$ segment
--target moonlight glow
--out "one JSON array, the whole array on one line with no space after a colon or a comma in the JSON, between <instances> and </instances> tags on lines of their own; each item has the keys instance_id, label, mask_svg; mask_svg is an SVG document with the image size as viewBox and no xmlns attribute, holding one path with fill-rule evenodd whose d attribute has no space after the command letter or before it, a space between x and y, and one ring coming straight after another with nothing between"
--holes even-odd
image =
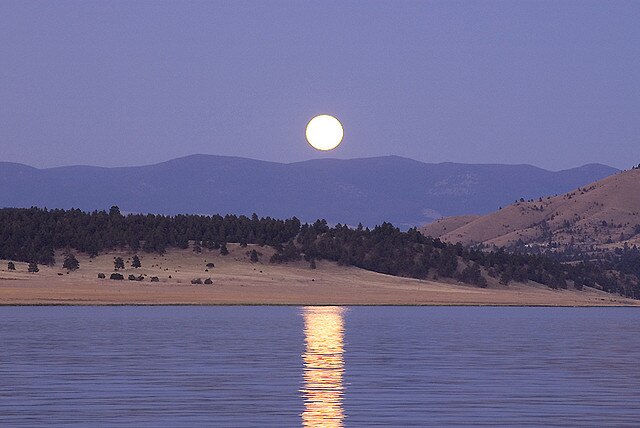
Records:
<instances>
[{"instance_id":1,"label":"moonlight glow","mask_svg":"<svg viewBox=\"0 0 640 428\"><path fill-rule=\"evenodd\" d=\"M306 138L310 145L318 150L326 151L334 149L341 143L344 133L342 125L335 117L328 115L320 115L313 118L308 124L306 130Z\"/></svg>"}]
</instances>

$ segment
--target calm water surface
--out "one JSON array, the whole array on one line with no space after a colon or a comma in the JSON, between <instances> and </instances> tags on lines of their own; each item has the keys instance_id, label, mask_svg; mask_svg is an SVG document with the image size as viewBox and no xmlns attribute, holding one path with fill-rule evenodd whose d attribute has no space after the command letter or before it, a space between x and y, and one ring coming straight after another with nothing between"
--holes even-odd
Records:
<instances>
[{"instance_id":1,"label":"calm water surface","mask_svg":"<svg viewBox=\"0 0 640 428\"><path fill-rule=\"evenodd\" d=\"M640 426L640 311L632 308L573 308L353 307L4 307L0 309L0 426L275 426L471 426Z\"/></svg>"}]
</instances>

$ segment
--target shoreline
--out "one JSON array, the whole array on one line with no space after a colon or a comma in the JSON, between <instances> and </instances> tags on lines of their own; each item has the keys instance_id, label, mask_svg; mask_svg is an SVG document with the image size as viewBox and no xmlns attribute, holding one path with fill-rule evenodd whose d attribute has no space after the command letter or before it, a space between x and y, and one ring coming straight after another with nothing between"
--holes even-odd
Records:
<instances>
[{"instance_id":1,"label":"shoreline","mask_svg":"<svg viewBox=\"0 0 640 428\"><path fill-rule=\"evenodd\" d=\"M28 273L26 263L16 263L16 271L7 271L7 261L0 261L0 306L393 306L422 307L426 306L491 307L640 307L640 300L634 300L592 289L576 290L555 290L534 283L501 285L496 281L487 288L480 288L450 281L420 280L386 275L325 261L317 262L317 269L312 269L303 261L284 264L271 264L266 261L270 256L268 247L258 248L264 253L260 262L251 262L247 254L252 247L244 248L232 243L229 255L222 256L217 252L204 251L198 254L188 250L172 250L163 255L141 253L142 268L131 268L132 253L118 252L103 254L91 259L85 255L75 254L80 262L80 270L68 272L59 266L41 266L37 274ZM142 277L142 281L98 279L98 273L105 273L108 278L113 269L113 257L124 257L126 267L118 271L126 278L130 275ZM195 278L212 279L212 285L190 283ZM160 277L158 282L150 282L152 276ZM55 260L63 260L57 254ZM207 269L212 262L215 266Z\"/></svg>"},{"instance_id":2,"label":"shoreline","mask_svg":"<svg viewBox=\"0 0 640 428\"><path fill-rule=\"evenodd\" d=\"M577 309L584 308L635 308L639 305L622 304L600 305L558 305L542 304L538 305L534 304L460 304L456 303L446 304L429 303L419 304L404 304L398 303L388 304L380 303L328 304L286 303L76 303L64 302L62 303L0 303L0 308L5 307L346 307L419 307L456 307L465 308L469 307L482 308L486 307L499 308L573 308Z\"/></svg>"}]
</instances>

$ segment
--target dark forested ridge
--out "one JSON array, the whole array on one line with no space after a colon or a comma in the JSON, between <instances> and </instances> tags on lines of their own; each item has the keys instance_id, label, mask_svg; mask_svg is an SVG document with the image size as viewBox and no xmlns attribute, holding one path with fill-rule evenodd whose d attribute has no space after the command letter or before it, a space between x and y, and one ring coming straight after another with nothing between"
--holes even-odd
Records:
<instances>
[{"instance_id":1,"label":"dark forested ridge","mask_svg":"<svg viewBox=\"0 0 640 428\"><path fill-rule=\"evenodd\" d=\"M163 253L169 248L187 248L191 245L212 249L225 248L226 243L269 245L277 250L270 262L277 263L304 259L314 268L316 260L329 260L385 274L423 279L450 278L484 287L489 277L499 279L501 283L534 281L555 288L590 286L640 299L640 288L638 284L640 253L637 249L628 249L600 262L585 262L569 264L540 255L508 253L502 250L488 251L466 248L459 244L449 244L423 235L413 228L405 232L386 222L371 229L360 226L352 228L339 224L330 228L325 220L303 225L296 217L285 220L231 215L219 216L182 215L172 216L131 214L124 216L115 205L108 211L55 210L10 208L0 209L0 259L54 265L54 250L59 249L74 250L93 255L115 249Z\"/></svg>"},{"instance_id":2,"label":"dark forested ridge","mask_svg":"<svg viewBox=\"0 0 640 428\"><path fill-rule=\"evenodd\" d=\"M395 156L344 160L320 159L288 164L232 157L205 155L194 155L154 165L135 167L107 168L78 166L38 169L23 165L0 162L0 207L20 207L79 208L86 211L105 208L105 202L119 206L123 212L173 215L180 214L209 214L220 212L250 215L254 212L276 218L297 217L308 223L322 217L330 223L375 225L387 221L404 229L425 224L441 216L489 213L519 198L531 198L565 192L615 173L617 169L596 163L561 171L549 171L529 165L469 164L444 163L430 164Z\"/></svg>"}]
</instances>

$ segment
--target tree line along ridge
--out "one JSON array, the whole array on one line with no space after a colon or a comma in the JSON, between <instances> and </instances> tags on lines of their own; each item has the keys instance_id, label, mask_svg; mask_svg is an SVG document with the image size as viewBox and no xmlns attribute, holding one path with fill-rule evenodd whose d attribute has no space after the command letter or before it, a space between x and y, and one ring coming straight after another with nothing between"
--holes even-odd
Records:
<instances>
[{"instance_id":1,"label":"tree line along ridge","mask_svg":"<svg viewBox=\"0 0 640 428\"><path fill-rule=\"evenodd\" d=\"M122 214L115 205L108 211L84 212L78 209L8 208L0 209L0 259L55 265L55 249L76 250L92 256L111 250L122 249L162 254L169 248L188 249L191 243L196 247L211 249L226 249L226 243L253 244L273 247L276 251L269 262L280 263L305 259L314 269L316 260L327 260L389 275L425 279L449 278L482 287L486 287L488 278L495 278L503 284L533 281L554 288L561 288L589 286L635 298L640 298L640 271L633 266L640 266L640 251L633 247L605 260L568 263L543 255L509 252L503 249L491 250L465 247L422 235L415 227L405 232L387 222L370 229L360 225L354 227L338 224L332 227L324 220L303 224L295 217L283 220L268 217L227 215L188 215Z\"/></svg>"}]
</instances>

